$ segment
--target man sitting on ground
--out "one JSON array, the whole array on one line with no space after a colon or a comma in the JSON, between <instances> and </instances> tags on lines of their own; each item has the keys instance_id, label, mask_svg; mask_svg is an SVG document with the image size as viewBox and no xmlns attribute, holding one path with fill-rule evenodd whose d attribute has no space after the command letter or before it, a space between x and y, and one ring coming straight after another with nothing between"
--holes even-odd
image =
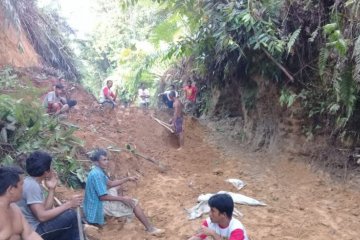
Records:
<instances>
[{"instance_id":1,"label":"man sitting on ground","mask_svg":"<svg viewBox=\"0 0 360 240\"><path fill-rule=\"evenodd\" d=\"M60 84L56 84L55 86L55 90L48 93L46 95L43 101L43 106L48 109L47 110L47 114L48 113L52 115L58 115L67 111L70 107L67 103L66 99L62 96L63 91L64 87Z\"/></svg>"},{"instance_id":2,"label":"man sitting on ground","mask_svg":"<svg viewBox=\"0 0 360 240\"><path fill-rule=\"evenodd\" d=\"M170 90L164 91L166 92L160 93L158 96L160 97L161 95L162 101L167 107L171 109L173 108L173 103L175 103L171 100L170 95L171 91L174 91L175 93L175 97L178 97L178 94L176 90L175 89L175 85L171 84L170 86Z\"/></svg>"},{"instance_id":3,"label":"man sitting on ground","mask_svg":"<svg viewBox=\"0 0 360 240\"><path fill-rule=\"evenodd\" d=\"M0 239L9 240L16 240L20 239L29 240L40 240L42 239L30 226L15 203L21 198L23 187L23 178L21 169L9 167L0 167L0 211L2 215L0 219Z\"/></svg>"},{"instance_id":4,"label":"man sitting on ground","mask_svg":"<svg viewBox=\"0 0 360 240\"><path fill-rule=\"evenodd\" d=\"M77 105L77 101L72 99L71 98L70 93L69 95L68 83L65 79L61 77L62 78L59 78L58 84L62 85L64 87L62 93L63 91L63 96L66 101L66 104L70 105L69 106L69 108L71 108L76 105ZM55 91L55 86L54 89Z\"/></svg>"},{"instance_id":5,"label":"man sitting on ground","mask_svg":"<svg viewBox=\"0 0 360 240\"><path fill-rule=\"evenodd\" d=\"M197 240L206 239L207 237L211 237L211 239L218 240L226 239L231 240L248 240L248 238L244 227L240 221L232 217L234 206L233 200L230 195L226 194L216 194L209 199L208 203L210 207L210 217L205 220L202 224L202 228L198 231L196 236L191 237L189 240Z\"/></svg>"},{"instance_id":6,"label":"man sitting on ground","mask_svg":"<svg viewBox=\"0 0 360 240\"><path fill-rule=\"evenodd\" d=\"M39 151L34 151L26 160L26 170L30 177L25 177L22 199L17 203L29 223L36 232L46 240L79 240L80 238L78 229L77 216L73 208L79 207L82 201L82 197L78 195L73 196L71 200L57 207L53 207L54 203L55 190L58 182L56 173L51 168L52 157L47 153ZM48 190L47 196L45 195L41 184L43 181Z\"/></svg>"},{"instance_id":7,"label":"man sitting on ground","mask_svg":"<svg viewBox=\"0 0 360 240\"><path fill-rule=\"evenodd\" d=\"M105 224L104 217L104 213L109 216L118 217L131 217L135 215L145 227L147 232L153 235L159 235L165 231L155 228L150 222L139 205L137 200L126 196L118 196L117 190L121 185L128 181L136 181L137 177L130 177L119 180L110 180L105 171L107 169L109 161L107 156L107 152L103 149L96 149L92 154L91 159L94 164L93 168L88 175L85 189L84 210L85 216L88 223L94 225L101 225Z\"/></svg>"},{"instance_id":8,"label":"man sitting on ground","mask_svg":"<svg viewBox=\"0 0 360 240\"><path fill-rule=\"evenodd\" d=\"M113 109L116 105L116 94L111 91L111 87L113 86L113 81L111 80L107 80L106 84L107 85L103 87L100 94L100 103L105 106L108 105L110 105Z\"/></svg>"}]
</instances>

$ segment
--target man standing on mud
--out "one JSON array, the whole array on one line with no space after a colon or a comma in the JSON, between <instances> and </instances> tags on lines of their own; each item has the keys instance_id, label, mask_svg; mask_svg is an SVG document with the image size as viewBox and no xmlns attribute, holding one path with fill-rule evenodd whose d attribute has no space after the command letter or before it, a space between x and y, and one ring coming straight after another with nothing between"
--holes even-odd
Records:
<instances>
[{"instance_id":1,"label":"man standing on mud","mask_svg":"<svg viewBox=\"0 0 360 240\"><path fill-rule=\"evenodd\" d=\"M178 138L179 146L178 150L181 150L184 145L183 126L183 105L180 100L176 97L176 95L175 91L171 91L169 95L170 99L175 103L173 105L174 109L174 113L173 118L169 121L171 122L169 123L174 125L175 134L176 134Z\"/></svg>"},{"instance_id":2,"label":"man standing on mud","mask_svg":"<svg viewBox=\"0 0 360 240\"><path fill-rule=\"evenodd\" d=\"M196 87L192 85L192 81L188 79L187 84L184 88L185 96L185 111L188 113L193 114L195 113L196 103L196 96L198 91Z\"/></svg>"},{"instance_id":3,"label":"man standing on mud","mask_svg":"<svg viewBox=\"0 0 360 240\"><path fill-rule=\"evenodd\" d=\"M150 95L149 90L145 87L144 83L141 83L140 88L138 91L139 100L140 106L141 108L145 108L145 109L149 108L150 102Z\"/></svg>"}]
</instances>

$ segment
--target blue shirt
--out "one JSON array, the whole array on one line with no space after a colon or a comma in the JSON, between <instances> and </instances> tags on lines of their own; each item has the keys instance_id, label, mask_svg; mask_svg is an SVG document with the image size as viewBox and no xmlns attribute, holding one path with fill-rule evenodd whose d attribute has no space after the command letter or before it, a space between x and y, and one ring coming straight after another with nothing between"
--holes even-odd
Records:
<instances>
[{"instance_id":1,"label":"blue shirt","mask_svg":"<svg viewBox=\"0 0 360 240\"><path fill-rule=\"evenodd\" d=\"M84 202L84 213L87 221L90 223L103 225L105 223L104 219L104 215L103 204L99 197L107 195L107 184L108 178L105 173L100 167L94 166L88 175L86 184Z\"/></svg>"}]
</instances>

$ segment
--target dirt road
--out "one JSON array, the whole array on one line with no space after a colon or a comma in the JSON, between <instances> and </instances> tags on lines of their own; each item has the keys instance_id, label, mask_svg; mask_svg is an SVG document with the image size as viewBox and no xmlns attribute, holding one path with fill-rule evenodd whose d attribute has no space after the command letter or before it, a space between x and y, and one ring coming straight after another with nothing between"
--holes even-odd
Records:
<instances>
[{"instance_id":1,"label":"dirt road","mask_svg":"<svg viewBox=\"0 0 360 240\"><path fill-rule=\"evenodd\" d=\"M76 134L85 141L86 151L96 147L122 147L131 142L139 152L162 162L166 167L166 171L160 171L154 164L125 152L112 152L110 174L116 177L122 177L128 174L140 176L140 181L136 184L127 184L124 190L125 194L136 197L147 214L155 225L166 230L166 234L160 239L186 239L199 227L201 220L188 221L184 208L189 208L196 204L197 196L202 193L216 192L220 190L237 191L223 180L230 178L240 178L248 184L240 193L268 203L266 207L236 206L245 215L241 220L245 226L252 240L295 239L353 240L360 239L360 192L332 183L327 177L316 174L303 162L289 159L286 155L271 156L264 154L246 154L244 150L235 145L222 140L221 136L214 136L211 132L196 121L187 119L185 133L185 148L177 152L175 138L162 127L150 118L150 114L136 108L119 109L109 114L99 110L94 110L84 96L80 101L79 108L71 114L70 121L82 127ZM157 238L147 235L140 222L134 219L123 226L112 221L101 231L103 240L132 239L136 240Z\"/></svg>"}]
</instances>

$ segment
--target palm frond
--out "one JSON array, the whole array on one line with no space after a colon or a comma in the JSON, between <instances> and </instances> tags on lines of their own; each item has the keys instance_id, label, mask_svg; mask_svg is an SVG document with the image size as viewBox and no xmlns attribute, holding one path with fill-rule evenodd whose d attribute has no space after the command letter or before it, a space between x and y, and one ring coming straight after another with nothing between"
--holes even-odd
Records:
<instances>
[{"instance_id":1,"label":"palm frond","mask_svg":"<svg viewBox=\"0 0 360 240\"><path fill-rule=\"evenodd\" d=\"M319 75L322 76L323 76L326 66L329 54L328 48L324 47L320 50L318 64L319 71Z\"/></svg>"}]
</instances>

